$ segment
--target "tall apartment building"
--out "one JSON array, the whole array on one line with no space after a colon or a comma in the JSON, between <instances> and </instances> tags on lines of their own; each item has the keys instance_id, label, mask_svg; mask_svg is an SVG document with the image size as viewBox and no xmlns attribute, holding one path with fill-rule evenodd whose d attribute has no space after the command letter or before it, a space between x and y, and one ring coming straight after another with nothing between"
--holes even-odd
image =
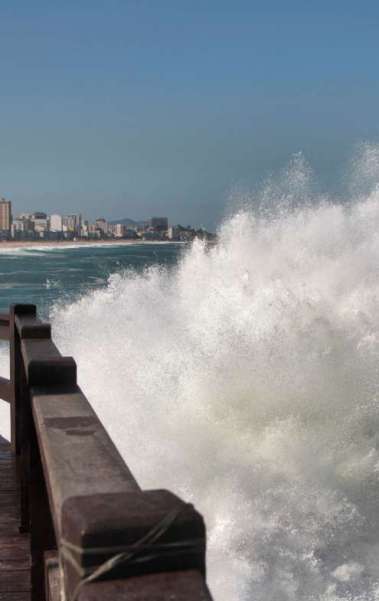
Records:
<instances>
[{"instance_id":1,"label":"tall apartment building","mask_svg":"<svg viewBox=\"0 0 379 601\"><path fill-rule=\"evenodd\" d=\"M95 224L98 230L100 230L103 235L107 235L108 233L108 225L107 221L103 218L102 217L97 219L96 220Z\"/></svg>"},{"instance_id":2,"label":"tall apartment building","mask_svg":"<svg viewBox=\"0 0 379 601\"><path fill-rule=\"evenodd\" d=\"M123 238L125 235L127 227L123 224L118 223L114 225L114 229L113 233L114 237L119 238Z\"/></svg>"},{"instance_id":3,"label":"tall apartment building","mask_svg":"<svg viewBox=\"0 0 379 601\"><path fill-rule=\"evenodd\" d=\"M82 221L82 216L79 214L73 214L67 215L62 217L63 229L64 231L76 235L80 235L81 231Z\"/></svg>"},{"instance_id":4,"label":"tall apartment building","mask_svg":"<svg viewBox=\"0 0 379 601\"><path fill-rule=\"evenodd\" d=\"M34 225L34 230L38 235L38 236L42 238L48 230L48 217L46 213L42 212L36 212L32 214L31 219Z\"/></svg>"},{"instance_id":5,"label":"tall apartment building","mask_svg":"<svg viewBox=\"0 0 379 601\"><path fill-rule=\"evenodd\" d=\"M168 229L168 218L166 217L152 217L150 222L152 230L159 232L166 232Z\"/></svg>"},{"instance_id":6,"label":"tall apartment building","mask_svg":"<svg viewBox=\"0 0 379 601\"><path fill-rule=\"evenodd\" d=\"M62 232L63 230L63 219L61 215L57 214L53 214L51 215L50 216L50 231L56 233Z\"/></svg>"},{"instance_id":7,"label":"tall apartment building","mask_svg":"<svg viewBox=\"0 0 379 601\"><path fill-rule=\"evenodd\" d=\"M0 201L0 231L10 231L11 227L12 220L11 207L11 201L7 201L6 199L2 198Z\"/></svg>"}]
</instances>

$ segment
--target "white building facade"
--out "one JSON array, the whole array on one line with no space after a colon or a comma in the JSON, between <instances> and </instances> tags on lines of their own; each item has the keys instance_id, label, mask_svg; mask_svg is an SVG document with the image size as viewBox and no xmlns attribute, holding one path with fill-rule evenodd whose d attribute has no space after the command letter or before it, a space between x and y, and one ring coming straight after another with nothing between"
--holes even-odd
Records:
<instances>
[{"instance_id":1,"label":"white building facade","mask_svg":"<svg viewBox=\"0 0 379 601\"><path fill-rule=\"evenodd\" d=\"M61 215L57 214L52 214L50 217L50 231L53 232L62 232L63 230L63 219Z\"/></svg>"}]
</instances>

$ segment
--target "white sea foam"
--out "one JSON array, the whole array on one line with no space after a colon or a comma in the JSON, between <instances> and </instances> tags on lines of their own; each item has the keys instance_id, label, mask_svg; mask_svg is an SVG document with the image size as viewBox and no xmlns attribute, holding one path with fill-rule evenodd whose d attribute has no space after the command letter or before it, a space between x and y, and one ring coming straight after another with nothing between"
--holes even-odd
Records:
<instances>
[{"instance_id":1,"label":"white sea foam","mask_svg":"<svg viewBox=\"0 0 379 601\"><path fill-rule=\"evenodd\" d=\"M280 183L271 181L252 203L259 211L246 205L223 225L218 246L208 249L196 242L175 270L149 268L142 276L131 272L110 277L108 288L92 292L71 305L54 307L52 317L57 345L78 360L80 384L102 418L142 487L168 487L193 503L204 513L208 529L208 569L210 586L217 601L378 601L379 597L379 480L379 278L379 182L370 146L357 164L357 181L363 165L372 181L363 198L355 187L356 200L344 206L312 198L309 171L298 156Z\"/></svg>"},{"instance_id":2,"label":"white sea foam","mask_svg":"<svg viewBox=\"0 0 379 601\"><path fill-rule=\"evenodd\" d=\"M97 241L85 242L81 241L69 243L65 242L57 243L49 242L38 244L38 242L24 243L16 243L8 242L3 245L0 244L0 255L18 255L37 256L43 253L51 253L57 251L73 250L93 248L97 248L116 247L128 245L129 246L158 245L165 245L170 244L173 242L165 241L127 241L107 240L106 242L102 241L96 242Z\"/></svg>"}]
</instances>

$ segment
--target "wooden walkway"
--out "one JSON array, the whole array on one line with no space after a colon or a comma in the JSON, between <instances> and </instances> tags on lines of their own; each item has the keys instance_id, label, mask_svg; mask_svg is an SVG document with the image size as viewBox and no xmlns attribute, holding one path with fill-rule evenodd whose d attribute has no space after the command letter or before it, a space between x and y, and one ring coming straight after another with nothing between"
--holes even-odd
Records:
<instances>
[{"instance_id":1,"label":"wooden walkway","mask_svg":"<svg viewBox=\"0 0 379 601\"><path fill-rule=\"evenodd\" d=\"M15 462L11 450L10 443L0 436L0 601L30 601L31 575L31 564L29 535L19 533L20 518L19 499L19 488L17 483Z\"/></svg>"}]
</instances>

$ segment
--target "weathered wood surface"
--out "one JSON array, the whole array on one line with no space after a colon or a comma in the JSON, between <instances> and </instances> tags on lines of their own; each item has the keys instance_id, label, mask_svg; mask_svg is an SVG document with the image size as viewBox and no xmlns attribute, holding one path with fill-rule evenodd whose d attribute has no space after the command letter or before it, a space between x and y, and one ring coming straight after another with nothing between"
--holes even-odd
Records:
<instances>
[{"instance_id":1,"label":"weathered wood surface","mask_svg":"<svg viewBox=\"0 0 379 601\"><path fill-rule=\"evenodd\" d=\"M187 570L185 571L171 572L147 575L139 577L133 577L126 580L116 580L105 582L99 582L95 584L88 584L83 587L83 591L79 594L78 601L101 601L106 598L115 601L146 601L147 599L153 601L212 601L210 593L200 573L196 571Z\"/></svg>"},{"instance_id":2,"label":"weathered wood surface","mask_svg":"<svg viewBox=\"0 0 379 601\"><path fill-rule=\"evenodd\" d=\"M61 595L62 588L61 575L59 565L59 560L58 555L56 551L50 551L45 553L45 579L46 597L46 601L62 601L62 593Z\"/></svg>"},{"instance_id":3,"label":"weathered wood surface","mask_svg":"<svg viewBox=\"0 0 379 601\"><path fill-rule=\"evenodd\" d=\"M61 512L63 503L67 498L88 494L133 492L140 489L133 476L85 396L79 391L73 394L35 395L32 398L33 413L52 510L56 533L58 540L61 533Z\"/></svg>"},{"instance_id":4,"label":"weathered wood surface","mask_svg":"<svg viewBox=\"0 0 379 601\"><path fill-rule=\"evenodd\" d=\"M0 601L30 601L31 577L30 543L28 535L19 533L20 515L20 509L19 490L16 477L16 467L10 444L0 437Z\"/></svg>"}]
</instances>

